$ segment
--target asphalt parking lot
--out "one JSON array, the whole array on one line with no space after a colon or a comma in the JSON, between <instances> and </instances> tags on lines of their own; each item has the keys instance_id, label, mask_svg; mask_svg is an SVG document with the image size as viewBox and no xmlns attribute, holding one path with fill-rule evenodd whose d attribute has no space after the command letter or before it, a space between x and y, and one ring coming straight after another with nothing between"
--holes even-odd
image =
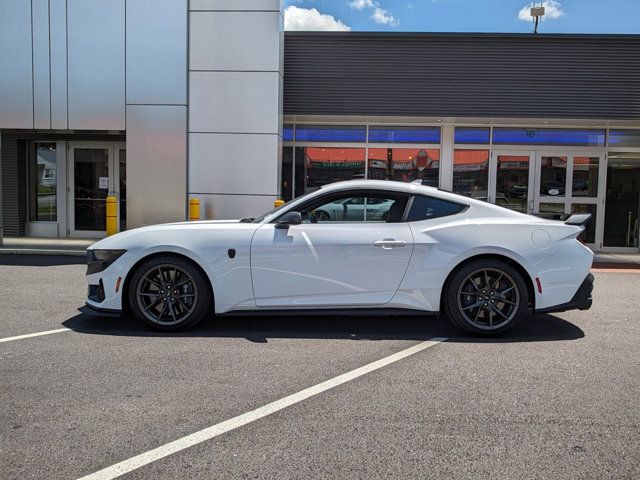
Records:
<instances>
[{"instance_id":1,"label":"asphalt parking lot","mask_svg":"<svg viewBox=\"0 0 640 480\"><path fill-rule=\"evenodd\" d=\"M640 317L637 306L640 293L640 271L596 272L594 307L589 311L536 316L503 338L485 341L462 336L443 319L412 317L327 317L216 318L185 334L158 334L128 319L96 318L77 312L85 298L84 266L71 257L25 257L4 255L0 257L0 438L0 477L10 479L36 478L71 479L102 472L92 478L113 478L122 470L125 478L275 478L640 478ZM6 341L11 337L59 329L64 331ZM301 391L307 396L285 399Z\"/></svg>"}]
</instances>

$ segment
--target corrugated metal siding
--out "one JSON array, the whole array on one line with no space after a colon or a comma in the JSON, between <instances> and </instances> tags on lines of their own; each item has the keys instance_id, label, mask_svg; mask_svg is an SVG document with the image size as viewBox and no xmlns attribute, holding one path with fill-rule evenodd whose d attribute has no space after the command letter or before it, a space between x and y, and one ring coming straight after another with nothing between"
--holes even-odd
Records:
<instances>
[{"instance_id":1,"label":"corrugated metal siding","mask_svg":"<svg viewBox=\"0 0 640 480\"><path fill-rule=\"evenodd\" d=\"M26 163L24 159L24 142L18 142L16 137L3 132L1 139L0 161L2 162L2 215L4 236L23 236L25 232L26 212Z\"/></svg>"},{"instance_id":2,"label":"corrugated metal siding","mask_svg":"<svg viewBox=\"0 0 640 480\"><path fill-rule=\"evenodd\" d=\"M284 114L305 115L469 116L640 119L640 36L539 35L317 33L286 33L285 38Z\"/></svg>"}]
</instances>

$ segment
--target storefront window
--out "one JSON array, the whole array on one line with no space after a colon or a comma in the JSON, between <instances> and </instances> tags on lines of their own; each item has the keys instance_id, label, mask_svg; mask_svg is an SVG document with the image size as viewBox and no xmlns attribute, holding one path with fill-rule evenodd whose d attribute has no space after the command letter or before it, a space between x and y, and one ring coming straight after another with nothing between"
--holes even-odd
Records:
<instances>
[{"instance_id":1,"label":"storefront window","mask_svg":"<svg viewBox=\"0 0 640 480\"><path fill-rule=\"evenodd\" d=\"M487 199L489 150L475 150L455 149L454 154L453 177L453 192L486 201Z\"/></svg>"},{"instance_id":2,"label":"storefront window","mask_svg":"<svg viewBox=\"0 0 640 480\"><path fill-rule=\"evenodd\" d=\"M565 207L564 203L539 203L539 210L536 215L543 218L555 220L562 220L566 219L567 215L565 213Z\"/></svg>"},{"instance_id":3,"label":"storefront window","mask_svg":"<svg viewBox=\"0 0 640 480\"><path fill-rule=\"evenodd\" d=\"M610 130L608 144L612 147L631 147L640 148L640 130Z\"/></svg>"},{"instance_id":4,"label":"storefront window","mask_svg":"<svg viewBox=\"0 0 640 480\"><path fill-rule=\"evenodd\" d=\"M598 188L598 181L599 157L579 157L575 156L573 160L573 183L572 190L573 196L596 197Z\"/></svg>"},{"instance_id":5,"label":"storefront window","mask_svg":"<svg viewBox=\"0 0 640 480\"><path fill-rule=\"evenodd\" d=\"M606 196L604 226L604 247L639 247L640 227L640 153L610 153L608 158L606 184Z\"/></svg>"},{"instance_id":6,"label":"storefront window","mask_svg":"<svg viewBox=\"0 0 640 480\"><path fill-rule=\"evenodd\" d=\"M325 125L312 125L296 124L295 139L299 142L303 141L310 142L365 142L366 134L366 128L363 126L347 126Z\"/></svg>"},{"instance_id":7,"label":"storefront window","mask_svg":"<svg viewBox=\"0 0 640 480\"><path fill-rule=\"evenodd\" d=\"M369 142L376 143L431 143L440 144L440 127L387 127L369 126Z\"/></svg>"},{"instance_id":8,"label":"storefront window","mask_svg":"<svg viewBox=\"0 0 640 480\"><path fill-rule=\"evenodd\" d=\"M527 214L528 204L529 178L529 171L530 159L529 155L497 155L496 192L495 204Z\"/></svg>"},{"instance_id":9,"label":"storefront window","mask_svg":"<svg viewBox=\"0 0 640 480\"><path fill-rule=\"evenodd\" d=\"M581 130L559 129L514 128L494 128L493 133L493 144L532 145L556 145L579 146L604 146L605 136L605 130Z\"/></svg>"},{"instance_id":10,"label":"storefront window","mask_svg":"<svg viewBox=\"0 0 640 480\"><path fill-rule=\"evenodd\" d=\"M284 146L282 153L282 161L281 184L281 197L284 201L288 201L292 199L292 186L293 164L293 147L289 146Z\"/></svg>"},{"instance_id":11,"label":"storefront window","mask_svg":"<svg viewBox=\"0 0 640 480\"><path fill-rule=\"evenodd\" d=\"M365 175L365 148L319 147L296 147L295 155L296 171L296 196L315 190L324 185L339 181L354 179L363 179Z\"/></svg>"},{"instance_id":12,"label":"storefront window","mask_svg":"<svg viewBox=\"0 0 640 480\"><path fill-rule=\"evenodd\" d=\"M29 172L30 179L29 198L30 214L29 216L31 221L57 221L57 168L56 147L56 143L36 143L34 151L31 157Z\"/></svg>"},{"instance_id":13,"label":"storefront window","mask_svg":"<svg viewBox=\"0 0 640 480\"><path fill-rule=\"evenodd\" d=\"M422 184L437 187L439 179L440 150L424 148L368 148L368 179L378 179L393 180L409 182L422 178Z\"/></svg>"},{"instance_id":14,"label":"storefront window","mask_svg":"<svg viewBox=\"0 0 640 480\"><path fill-rule=\"evenodd\" d=\"M540 195L558 197L564 197L566 193L566 179L567 157L549 156L542 156L540 167Z\"/></svg>"},{"instance_id":15,"label":"storefront window","mask_svg":"<svg viewBox=\"0 0 640 480\"><path fill-rule=\"evenodd\" d=\"M590 213L592 218L588 221L585 226L585 230L579 235L579 239L586 243L595 243L595 235L596 223L597 219L596 217L597 205L593 204L572 204L571 209L571 214L579 214Z\"/></svg>"},{"instance_id":16,"label":"storefront window","mask_svg":"<svg viewBox=\"0 0 640 480\"><path fill-rule=\"evenodd\" d=\"M284 125L283 126L283 141L288 142L293 141L294 137L294 133L293 126L294 125L286 124Z\"/></svg>"},{"instance_id":17,"label":"storefront window","mask_svg":"<svg viewBox=\"0 0 640 480\"><path fill-rule=\"evenodd\" d=\"M455 127L454 143L459 144L490 144L490 128L468 127Z\"/></svg>"}]
</instances>

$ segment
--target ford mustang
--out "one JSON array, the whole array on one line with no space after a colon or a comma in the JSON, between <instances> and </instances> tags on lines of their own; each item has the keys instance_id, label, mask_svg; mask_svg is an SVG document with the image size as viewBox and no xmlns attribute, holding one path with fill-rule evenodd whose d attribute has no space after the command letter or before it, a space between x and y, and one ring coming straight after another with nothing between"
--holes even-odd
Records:
<instances>
[{"instance_id":1,"label":"ford mustang","mask_svg":"<svg viewBox=\"0 0 640 480\"><path fill-rule=\"evenodd\" d=\"M355 180L330 184L258 217L226 221L180 222L134 229L100 240L88 249L88 306L103 313L118 314L126 310L156 329L170 331L191 328L207 316L254 312L391 313L445 314L457 327L472 335L494 335L508 330L532 313L552 312L590 308L593 277L590 273L593 253L577 239L590 215L573 215L564 222L537 218L474 199L418 184L372 180Z\"/></svg>"}]
</instances>

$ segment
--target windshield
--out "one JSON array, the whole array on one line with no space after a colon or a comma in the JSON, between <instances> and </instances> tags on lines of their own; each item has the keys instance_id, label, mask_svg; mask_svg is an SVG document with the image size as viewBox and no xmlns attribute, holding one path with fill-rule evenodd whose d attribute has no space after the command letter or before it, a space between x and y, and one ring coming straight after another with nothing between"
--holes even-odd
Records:
<instances>
[{"instance_id":1,"label":"windshield","mask_svg":"<svg viewBox=\"0 0 640 480\"><path fill-rule=\"evenodd\" d=\"M284 208L290 205L291 203L296 202L308 196L313 192L309 192L305 194L287 202L283 205L275 208L257 217L253 218L247 217L249 218L243 218L240 222L253 223L261 223L264 221L269 220L277 214Z\"/></svg>"}]
</instances>

